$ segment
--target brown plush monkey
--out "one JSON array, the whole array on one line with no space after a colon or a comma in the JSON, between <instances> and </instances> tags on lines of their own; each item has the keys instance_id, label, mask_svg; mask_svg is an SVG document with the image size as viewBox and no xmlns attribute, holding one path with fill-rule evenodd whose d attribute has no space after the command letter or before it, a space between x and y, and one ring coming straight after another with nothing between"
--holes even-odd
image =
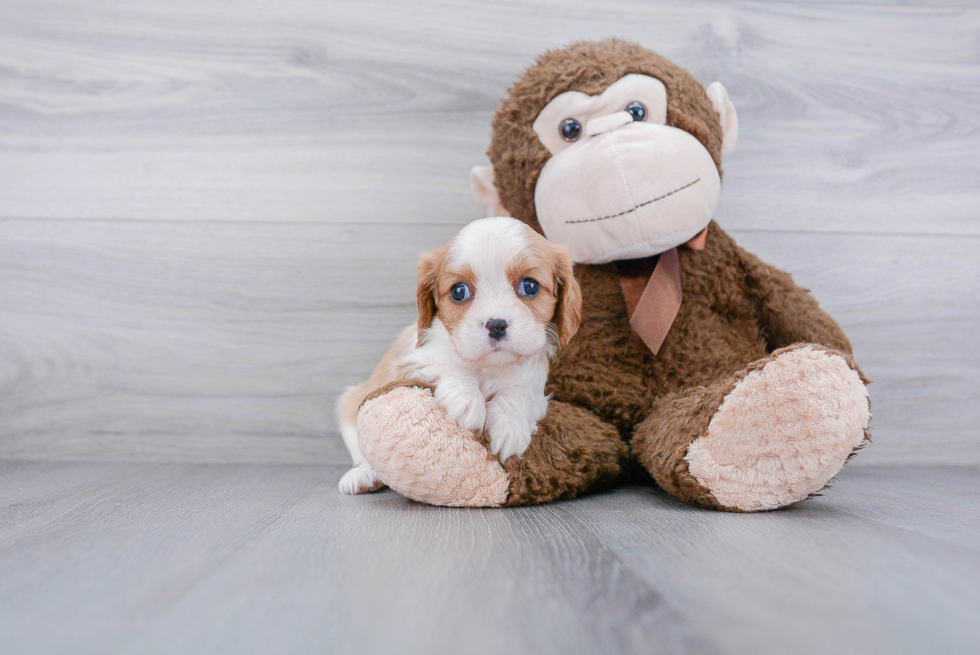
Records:
<instances>
[{"instance_id":1,"label":"brown plush monkey","mask_svg":"<svg viewBox=\"0 0 980 655\"><path fill-rule=\"evenodd\" d=\"M479 440L445 420L424 383L403 382L376 391L361 407L358 424L363 454L388 485L410 498L435 504L482 506L521 505L568 498L619 479L630 461L639 462L665 491L699 506L734 511L768 510L799 502L825 486L867 437L871 411L865 380L850 356L851 346L839 326L788 276L741 249L712 219L720 191L722 154L733 148L738 134L736 113L719 82L705 89L687 71L636 44L610 39L547 52L516 82L496 113L489 155L493 167L473 169L474 192L490 213L512 215L571 249L584 300L581 330L554 360L549 380L550 408L524 457L498 462Z\"/></svg>"}]
</instances>

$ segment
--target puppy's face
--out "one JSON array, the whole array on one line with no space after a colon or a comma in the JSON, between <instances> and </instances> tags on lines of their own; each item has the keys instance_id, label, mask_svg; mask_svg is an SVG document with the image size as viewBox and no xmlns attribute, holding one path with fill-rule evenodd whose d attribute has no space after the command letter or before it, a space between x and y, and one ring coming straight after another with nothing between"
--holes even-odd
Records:
<instances>
[{"instance_id":1,"label":"puppy's face","mask_svg":"<svg viewBox=\"0 0 980 655\"><path fill-rule=\"evenodd\" d=\"M455 350L462 359L486 366L510 365L557 344L565 345L578 329L581 316L581 293L572 271L572 262L567 248L552 243L516 219L497 216L469 223L449 244L423 255L419 267L418 291L419 343L436 315L449 331Z\"/></svg>"}]
</instances>

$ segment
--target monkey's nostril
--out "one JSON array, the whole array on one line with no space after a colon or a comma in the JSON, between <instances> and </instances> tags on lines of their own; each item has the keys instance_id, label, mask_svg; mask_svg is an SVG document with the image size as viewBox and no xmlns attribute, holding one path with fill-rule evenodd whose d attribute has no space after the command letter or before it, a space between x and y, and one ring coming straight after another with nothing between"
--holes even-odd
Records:
<instances>
[{"instance_id":1,"label":"monkey's nostril","mask_svg":"<svg viewBox=\"0 0 980 655\"><path fill-rule=\"evenodd\" d=\"M489 333L490 338L498 341L506 336L506 331L508 324L505 320L490 318L485 325L485 326Z\"/></svg>"}]
</instances>

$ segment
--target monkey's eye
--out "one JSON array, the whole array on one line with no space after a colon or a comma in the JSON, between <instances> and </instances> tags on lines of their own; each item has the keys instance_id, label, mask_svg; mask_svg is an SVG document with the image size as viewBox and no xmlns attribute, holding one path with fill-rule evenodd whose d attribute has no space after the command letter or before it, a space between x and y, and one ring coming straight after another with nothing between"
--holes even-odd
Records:
<instances>
[{"instance_id":1,"label":"monkey's eye","mask_svg":"<svg viewBox=\"0 0 980 655\"><path fill-rule=\"evenodd\" d=\"M647 115L646 107L642 103L635 101L629 104L625 109L633 118L633 122L644 121Z\"/></svg>"},{"instance_id":2,"label":"monkey's eye","mask_svg":"<svg viewBox=\"0 0 980 655\"><path fill-rule=\"evenodd\" d=\"M520 281L518 288L520 295L533 298L540 292L540 286L538 282L531 278L525 278Z\"/></svg>"},{"instance_id":3,"label":"monkey's eye","mask_svg":"<svg viewBox=\"0 0 980 655\"><path fill-rule=\"evenodd\" d=\"M461 303L470 298L471 294L470 290L467 284L462 282L459 282L452 287L449 294L452 300L457 303Z\"/></svg>"},{"instance_id":4,"label":"monkey's eye","mask_svg":"<svg viewBox=\"0 0 980 655\"><path fill-rule=\"evenodd\" d=\"M563 120L559 127L559 132L561 136L565 141L572 142L576 141L580 137L582 130L581 123L575 119L570 118Z\"/></svg>"}]
</instances>

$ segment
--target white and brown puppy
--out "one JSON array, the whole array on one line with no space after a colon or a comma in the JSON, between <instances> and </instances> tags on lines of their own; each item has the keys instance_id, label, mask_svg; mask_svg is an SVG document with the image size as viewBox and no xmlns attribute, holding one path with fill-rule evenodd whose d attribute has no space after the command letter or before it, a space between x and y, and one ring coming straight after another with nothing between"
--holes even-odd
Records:
<instances>
[{"instance_id":1,"label":"white and brown puppy","mask_svg":"<svg viewBox=\"0 0 980 655\"><path fill-rule=\"evenodd\" d=\"M355 419L360 405L369 393L391 381L418 377L435 385L434 397L452 420L466 430L487 432L491 451L503 460L523 454L547 410L548 400L544 390L551 359L558 345L565 345L579 328L582 301L579 286L573 275L573 264L567 248L552 243L516 219L496 216L471 222L449 243L422 256L418 273L418 323L403 330L368 380L347 390L339 399L337 409L341 432L353 460L353 468L342 477L339 486L342 493L353 494L377 490L384 484L360 455Z\"/></svg>"}]
</instances>

